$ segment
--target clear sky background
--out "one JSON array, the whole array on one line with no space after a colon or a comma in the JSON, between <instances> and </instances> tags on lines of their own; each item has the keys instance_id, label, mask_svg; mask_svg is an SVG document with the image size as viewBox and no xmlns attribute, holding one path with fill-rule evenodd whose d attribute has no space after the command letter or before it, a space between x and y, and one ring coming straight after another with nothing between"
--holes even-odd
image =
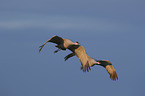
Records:
<instances>
[{"instance_id":1,"label":"clear sky background","mask_svg":"<svg viewBox=\"0 0 145 96\"><path fill-rule=\"evenodd\" d=\"M107 96L143 96L145 89L145 19L145 0L70 0L1 0L0 3L0 69L0 96ZM48 39L55 35L70 39L75 42L78 41L83 46L84 46L89 56L98 59L105 59L111 61L117 72L119 79L118 81L114 81L110 80L109 75L103 67L95 65L89 73L84 73L80 70L81 64L77 57L73 57L65 62L64 57L71 52L69 50L65 51L61 51L56 54L52 53L56 49L52 43L47 44L39 54L38 52L40 44L41 45Z\"/></svg>"}]
</instances>

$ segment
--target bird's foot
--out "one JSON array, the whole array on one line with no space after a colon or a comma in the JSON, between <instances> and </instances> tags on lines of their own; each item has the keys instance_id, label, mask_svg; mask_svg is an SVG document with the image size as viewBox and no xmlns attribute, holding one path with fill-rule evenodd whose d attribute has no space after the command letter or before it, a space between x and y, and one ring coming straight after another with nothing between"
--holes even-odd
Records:
<instances>
[{"instance_id":1,"label":"bird's foot","mask_svg":"<svg viewBox=\"0 0 145 96\"><path fill-rule=\"evenodd\" d=\"M54 53L58 53L56 52L60 51L60 49L56 49L58 50L54 51Z\"/></svg>"},{"instance_id":2,"label":"bird's foot","mask_svg":"<svg viewBox=\"0 0 145 96\"><path fill-rule=\"evenodd\" d=\"M57 50L55 51L53 52L56 53L59 51Z\"/></svg>"}]
</instances>

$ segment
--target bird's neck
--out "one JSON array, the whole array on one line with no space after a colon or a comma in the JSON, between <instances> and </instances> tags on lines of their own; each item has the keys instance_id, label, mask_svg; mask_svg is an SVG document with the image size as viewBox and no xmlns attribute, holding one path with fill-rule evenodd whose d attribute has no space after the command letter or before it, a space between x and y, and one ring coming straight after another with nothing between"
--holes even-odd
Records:
<instances>
[{"instance_id":1,"label":"bird's neck","mask_svg":"<svg viewBox=\"0 0 145 96\"><path fill-rule=\"evenodd\" d=\"M112 65L113 64L109 63L105 60L95 60L96 62L100 62L95 65L99 65L105 67L108 65Z\"/></svg>"}]
</instances>

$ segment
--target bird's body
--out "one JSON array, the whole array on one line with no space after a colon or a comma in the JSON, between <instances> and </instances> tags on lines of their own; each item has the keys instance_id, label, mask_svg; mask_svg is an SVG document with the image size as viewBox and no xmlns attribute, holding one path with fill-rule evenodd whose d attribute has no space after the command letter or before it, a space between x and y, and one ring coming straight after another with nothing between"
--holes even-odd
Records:
<instances>
[{"instance_id":1,"label":"bird's body","mask_svg":"<svg viewBox=\"0 0 145 96\"><path fill-rule=\"evenodd\" d=\"M114 67L113 66L110 61L106 60L96 60L92 58L89 56L88 55L86 52L84 47L80 45L79 44L78 42L74 43L71 40L62 38L57 36L53 36L53 37L45 42L41 47L39 51L40 52L44 45L48 42L52 42L58 44L56 47L58 47L60 49L64 50L68 49L72 51L72 53L68 54L65 58L64 57L65 61L71 57L75 56L76 55L79 59L81 63L82 67L81 68L83 71L84 72L91 70L90 66L91 67L95 65L99 65L104 67L110 75L110 77L112 80L116 80L117 79L118 81L118 77Z\"/></svg>"}]
</instances>

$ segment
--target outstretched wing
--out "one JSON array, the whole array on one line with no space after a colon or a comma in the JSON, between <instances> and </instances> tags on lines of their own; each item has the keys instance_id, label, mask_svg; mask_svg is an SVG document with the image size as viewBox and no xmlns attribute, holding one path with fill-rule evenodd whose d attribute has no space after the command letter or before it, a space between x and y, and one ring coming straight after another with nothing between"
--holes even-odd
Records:
<instances>
[{"instance_id":1,"label":"outstretched wing","mask_svg":"<svg viewBox=\"0 0 145 96\"><path fill-rule=\"evenodd\" d=\"M83 71L84 72L88 71L88 73L90 69L91 71L90 66L89 62L90 63L88 60L88 56L83 46L79 46L75 49L74 50L75 55L79 58L79 59L81 63L82 67L81 68Z\"/></svg>"},{"instance_id":2,"label":"outstretched wing","mask_svg":"<svg viewBox=\"0 0 145 96\"><path fill-rule=\"evenodd\" d=\"M109 74L111 79L114 80L118 80L118 77L114 67L113 66L110 61L106 60L95 60L101 64L95 64L98 65L103 66L107 71Z\"/></svg>"},{"instance_id":3,"label":"outstretched wing","mask_svg":"<svg viewBox=\"0 0 145 96\"><path fill-rule=\"evenodd\" d=\"M107 65L105 68L110 75L111 80L118 80L118 77L114 67L112 66L114 65Z\"/></svg>"},{"instance_id":4,"label":"outstretched wing","mask_svg":"<svg viewBox=\"0 0 145 96\"><path fill-rule=\"evenodd\" d=\"M45 42L50 42L58 44L58 45L64 42L63 38L60 37L55 35L56 36L54 36L47 41Z\"/></svg>"},{"instance_id":5,"label":"outstretched wing","mask_svg":"<svg viewBox=\"0 0 145 96\"><path fill-rule=\"evenodd\" d=\"M39 52L40 52L46 43L49 42L55 43L59 45L60 44L64 42L63 38L60 37L55 35L56 36L54 36L49 39L41 46L40 47Z\"/></svg>"}]
</instances>

